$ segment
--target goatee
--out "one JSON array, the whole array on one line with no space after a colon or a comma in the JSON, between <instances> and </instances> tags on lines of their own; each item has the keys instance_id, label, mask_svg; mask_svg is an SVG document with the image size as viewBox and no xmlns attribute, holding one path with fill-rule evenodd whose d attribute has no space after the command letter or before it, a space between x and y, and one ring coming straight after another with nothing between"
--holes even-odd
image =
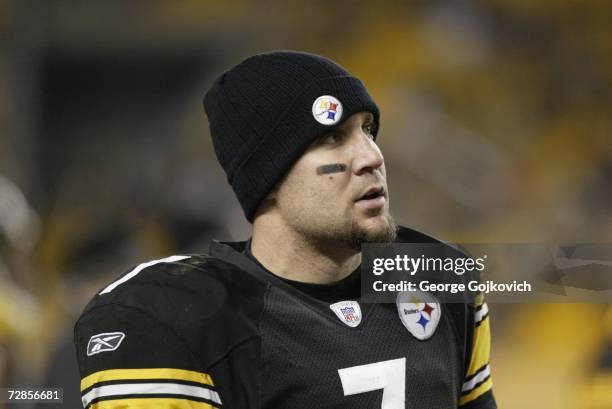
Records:
<instances>
[{"instance_id":1,"label":"goatee","mask_svg":"<svg viewBox=\"0 0 612 409\"><path fill-rule=\"evenodd\" d=\"M367 229L363 228L354 221L353 220L347 241L350 248L361 251L361 245L367 243L389 243L395 240L397 233L397 226L393 218L389 213L385 217L385 221L384 225L377 229Z\"/></svg>"}]
</instances>

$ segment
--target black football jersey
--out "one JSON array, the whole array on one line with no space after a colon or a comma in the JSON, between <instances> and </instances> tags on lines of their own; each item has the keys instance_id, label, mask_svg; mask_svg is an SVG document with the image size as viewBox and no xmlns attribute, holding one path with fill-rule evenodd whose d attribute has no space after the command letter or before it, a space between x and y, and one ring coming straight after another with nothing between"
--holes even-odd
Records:
<instances>
[{"instance_id":1,"label":"black football jersey","mask_svg":"<svg viewBox=\"0 0 612 409\"><path fill-rule=\"evenodd\" d=\"M268 272L244 254L245 242L211 244L210 255L174 256L141 264L101 290L87 306L75 327L75 342L81 377L82 402L85 408L187 408L396 409L495 408L488 360L490 340L487 305L481 295L464 304L421 303L428 313L439 318L428 337L420 340L402 322L396 304L366 304L357 299L332 303L315 298ZM432 242L432 238L402 227L397 240L407 242ZM426 320L420 325L434 325Z\"/></svg>"}]
</instances>

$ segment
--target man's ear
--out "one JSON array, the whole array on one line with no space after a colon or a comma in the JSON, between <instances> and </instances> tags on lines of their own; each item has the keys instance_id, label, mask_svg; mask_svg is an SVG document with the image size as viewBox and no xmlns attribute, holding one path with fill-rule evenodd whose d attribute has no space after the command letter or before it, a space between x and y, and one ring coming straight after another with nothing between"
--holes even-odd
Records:
<instances>
[{"instance_id":1,"label":"man's ear","mask_svg":"<svg viewBox=\"0 0 612 409\"><path fill-rule=\"evenodd\" d=\"M272 190L266 196L261 202L255 213L254 218L255 219L260 215L270 212L276 205L276 200L278 191L277 187Z\"/></svg>"},{"instance_id":2,"label":"man's ear","mask_svg":"<svg viewBox=\"0 0 612 409\"><path fill-rule=\"evenodd\" d=\"M277 198L278 194L278 183L264 198L262 201L260 206L266 208L273 207L276 203Z\"/></svg>"},{"instance_id":3,"label":"man's ear","mask_svg":"<svg viewBox=\"0 0 612 409\"><path fill-rule=\"evenodd\" d=\"M287 177L287 175L283 175L283 176L273 187L268 193L264 200L270 200L276 202L280 189Z\"/></svg>"},{"instance_id":4,"label":"man's ear","mask_svg":"<svg viewBox=\"0 0 612 409\"><path fill-rule=\"evenodd\" d=\"M268 202L272 201L276 201L276 200L278 193L278 185L276 185L266 196L264 199L264 201L268 201Z\"/></svg>"}]
</instances>

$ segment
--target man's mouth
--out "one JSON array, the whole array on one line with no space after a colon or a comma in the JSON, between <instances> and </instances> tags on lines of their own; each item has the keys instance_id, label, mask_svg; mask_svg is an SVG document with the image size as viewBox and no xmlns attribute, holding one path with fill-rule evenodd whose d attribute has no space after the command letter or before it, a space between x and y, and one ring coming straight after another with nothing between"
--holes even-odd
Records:
<instances>
[{"instance_id":1,"label":"man's mouth","mask_svg":"<svg viewBox=\"0 0 612 409\"><path fill-rule=\"evenodd\" d=\"M359 205L364 207L371 208L382 207L386 201L386 193L383 186L377 186L369 189L361 196L354 202Z\"/></svg>"}]
</instances>

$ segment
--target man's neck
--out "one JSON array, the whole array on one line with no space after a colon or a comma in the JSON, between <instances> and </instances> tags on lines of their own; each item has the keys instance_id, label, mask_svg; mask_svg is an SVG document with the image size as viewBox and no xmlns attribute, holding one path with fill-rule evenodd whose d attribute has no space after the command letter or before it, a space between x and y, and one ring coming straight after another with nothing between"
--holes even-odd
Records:
<instances>
[{"instance_id":1,"label":"man's neck","mask_svg":"<svg viewBox=\"0 0 612 409\"><path fill-rule=\"evenodd\" d=\"M314 243L281 223L264 223L256 221L253 226L253 234L251 244L251 253L268 270L281 277L296 281L323 284L327 284L342 280L358 268L361 262L361 253L344 246L340 243L330 243L326 245L319 243Z\"/></svg>"}]
</instances>

